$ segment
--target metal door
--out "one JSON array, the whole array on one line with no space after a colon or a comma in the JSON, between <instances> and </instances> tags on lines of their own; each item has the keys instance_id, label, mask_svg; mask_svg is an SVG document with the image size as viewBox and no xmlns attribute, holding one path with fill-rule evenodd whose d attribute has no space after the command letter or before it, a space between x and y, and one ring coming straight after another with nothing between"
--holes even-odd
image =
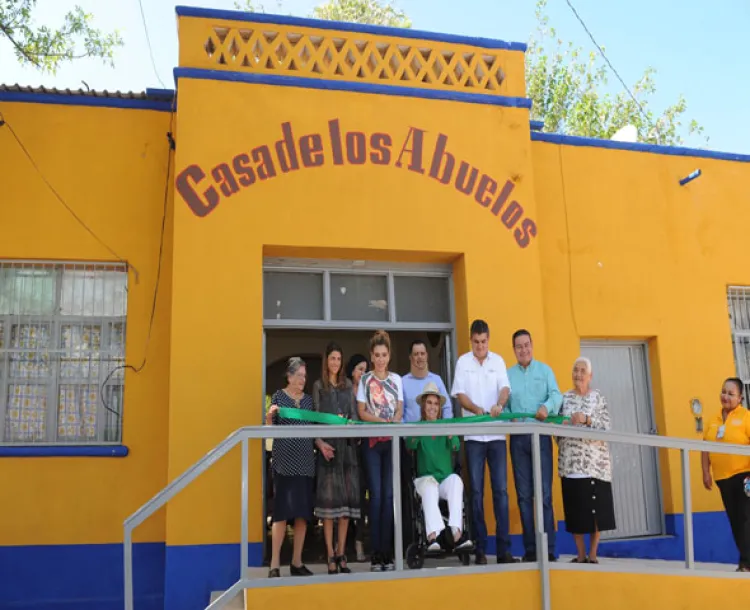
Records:
<instances>
[{"instance_id":1,"label":"metal door","mask_svg":"<svg viewBox=\"0 0 750 610\"><path fill-rule=\"evenodd\" d=\"M593 371L592 387L601 391L606 398L613 431L646 434L656 434L652 402L646 346L641 343L630 344L601 342L583 344L580 352L591 360ZM658 465L658 451L654 448L616 443L610 445L613 463L613 488L617 530L602 533L602 539L619 539L663 534L663 520Z\"/></svg>"}]
</instances>

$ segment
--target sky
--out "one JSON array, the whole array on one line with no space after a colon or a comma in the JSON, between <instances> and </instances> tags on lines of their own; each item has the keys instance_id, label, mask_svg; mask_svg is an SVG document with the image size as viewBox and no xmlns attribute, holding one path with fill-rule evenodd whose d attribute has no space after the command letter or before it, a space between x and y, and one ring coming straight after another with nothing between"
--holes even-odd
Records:
<instances>
[{"instance_id":1,"label":"sky","mask_svg":"<svg viewBox=\"0 0 750 610\"><path fill-rule=\"evenodd\" d=\"M750 123L745 115L750 97L750 0L721 0L717 3L698 0L570 0L627 85L632 86L648 66L656 69L657 92L652 101L655 110L664 109L683 95L689 104L685 122L695 119L703 126L709 139L686 136L686 145L730 152L750 153ZM114 69L98 60L80 60L62 67L56 75L41 74L35 67L19 65L7 40L0 40L0 83L78 89L84 80L91 89L141 91L148 87L174 87L172 72L178 61L177 25L174 0L142 0L154 55L157 78L148 51L138 0L39 0L34 14L38 25L59 25L65 12L76 3L94 15L97 26L105 30L118 30L126 45L117 51ZM462 0L458 3L441 0L395 0L396 5L407 13L416 29L526 42L535 29L535 0ZM564 0L548 0L547 12L559 38L591 51L595 48ZM280 9L277 0L263 0L266 12L308 16L320 0L284 0ZM209 8L234 9L234 0L181 0L181 4ZM614 75L610 75L610 90L618 92L621 88Z\"/></svg>"}]
</instances>

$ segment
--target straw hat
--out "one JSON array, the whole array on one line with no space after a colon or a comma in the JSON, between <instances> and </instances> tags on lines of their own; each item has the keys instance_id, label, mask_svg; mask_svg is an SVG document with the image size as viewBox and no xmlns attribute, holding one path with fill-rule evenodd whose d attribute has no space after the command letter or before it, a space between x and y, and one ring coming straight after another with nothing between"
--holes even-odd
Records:
<instances>
[{"instance_id":1,"label":"straw hat","mask_svg":"<svg viewBox=\"0 0 750 610\"><path fill-rule=\"evenodd\" d=\"M416 402L421 406L425 397L429 395L433 395L438 397L440 402L440 407L442 408L446 402L446 398L441 394L437 386L434 382L428 382L424 387L422 393L416 397Z\"/></svg>"}]
</instances>

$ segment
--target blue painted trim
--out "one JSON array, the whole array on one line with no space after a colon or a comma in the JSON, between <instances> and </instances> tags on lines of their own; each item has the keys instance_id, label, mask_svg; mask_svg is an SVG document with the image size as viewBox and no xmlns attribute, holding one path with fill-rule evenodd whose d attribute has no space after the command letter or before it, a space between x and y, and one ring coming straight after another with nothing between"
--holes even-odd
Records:
<instances>
[{"instance_id":1,"label":"blue painted trim","mask_svg":"<svg viewBox=\"0 0 750 610\"><path fill-rule=\"evenodd\" d=\"M422 98L530 109L532 101L527 98L501 96L423 89L393 85L385 85L355 82L325 80L291 76L258 74L189 68L175 68L174 73L175 79L187 78L257 84L267 84L280 86L339 91L349 91L363 93Z\"/></svg>"},{"instance_id":2,"label":"blue painted trim","mask_svg":"<svg viewBox=\"0 0 750 610\"><path fill-rule=\"evenodd\" d=\"M525 52L528 44L517 42L511 42L495 39L447 34L402 28L325 20L240 11L211 9L182 6L176 6L176 14L180 17L192 17L238 21L247 21L280 25L288 25L321 29L380 35L460 44L492 49L498 49Z\"/></svg>"},{"instance_id":3,"label":"blue painted trim","mask_svg":"<svg viewBox=\"0 0 750 610\"><path fill-rule=\"evenodd\" d=\"M146 96L151 99L163 100L172 101L175 95L175 89L150 88L146 88Z\"/></svg>"},{"instance_id":4,"label":"blue painted trim","mask_svg":"<svg viewBox=\"0 0 750 610\"><path fill-rule=\"evenodd\" d=\"M164 610L204 610L209 603L212 591L226 590L240 578L240 543L232 544L182 545L167 545L166 550L166 568L164 578ZM263 543L248 543L249 566L261 566L263 559Z\"/></svg>"},{"instance_id":5,"label":"blue painted trim","mask_svg":"<svg viewBox=\"0 0 750 610\"><path fill-rule=\"evenodd\" d=\"M659 154L714 159L749 163L750 155L713 151L683 147L656 145L641 143L631 143L568 135L539 132L531 132L531 140L563 145L602 148Z\"/></svg>"},{"instance_id":6,"label":"blue painted trim","mask_svg":"<svg viewBox=\"0 0 750 610\"><path fill-rule=\"evenodd\" d=\"M105 544L6 546L0 546L0 609L46 610L123 610L124 603L123 543ZM164 610L165 543L134 543L133 548L133 573L135 607L139 610Z\"/></svg>"},{"instance_id":7,"label":"blue painted trim","mask_svg":"<svg viewBox=\"0 0 750 610\"><path fill-rule=\"evenodd\" d=\"M544 126L544 121L536 120L530 120L530 127L531 131L539 131L543 130Z\"/></svg>"},{"instance_id":8,"label":"blue painted trim","mask_svg":"<svg viewBox=\"0 0 750 610\"><path fill-rule=\"evenodd\" d=\"M147 100L101 97L96 97L85 95L75 95L48 93L35 93L8 91L0 91L0 101L24 103L34 103L114 108L163 111L168 112L172 110L171 97L169 101Z\"/></svg>"},{"instance_id":9,"label":"blue painted trim","mask_svg":"<svg viewBox=\"0 0 750 610\"><path fill-rule=\"evenodd\" d=\"M39 447L29 446L0 446L0 458L5 457L112 457L118 458L125 457L130 453L128 447L123 445L107 446L43 446Z\"/></svg>"}]
</instances>

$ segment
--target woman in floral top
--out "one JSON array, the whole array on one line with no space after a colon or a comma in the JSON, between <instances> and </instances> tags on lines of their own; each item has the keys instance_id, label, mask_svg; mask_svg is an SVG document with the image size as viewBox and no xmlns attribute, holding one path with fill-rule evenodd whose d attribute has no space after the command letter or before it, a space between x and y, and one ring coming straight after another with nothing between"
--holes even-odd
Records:
<instances>
[{"instance_id":1,"label":"woman in floral top","mask_svg":"<svg viewBox=\"0 0 750 610\"><path fill-rule=\"evenodd\" d=\"M612 466L608 442L564 437L558 439L559 448L558 471L561 478L564 510L567 531L573 534L577 549L577 557L573 559L573 563L598 563L597 554L600 532L616 529L612 488ZM589 358L580 357L575 362L572 373L574 388L564 395L560 415L571 417L569 424L603 430L610 430L610 419L605 398L599 391L591 389L592 367ZM590 534L590 550L587 557L584 534Z\"/></svg>"},{"instance_id":2,"label":"woman in floral top","mask_svg":"<svg viewBox=\"0 0 750 610\"><path fill-rule=\"evenodd\" d=\"M392 441L390 436L363 439L363 450L368 476L370 499L370 534L372 548L371 571L389 571L394 569L392 543L394 531L392 461ZM372 337L370 343L370 353L373 369L361 377L357 394L358 412L361 421L368 423L384 423L401 422L403 413L403 388L400 376L388 371L391 349L390 339L386 331L378 331Z\"/></svg>"}]
</instances>

